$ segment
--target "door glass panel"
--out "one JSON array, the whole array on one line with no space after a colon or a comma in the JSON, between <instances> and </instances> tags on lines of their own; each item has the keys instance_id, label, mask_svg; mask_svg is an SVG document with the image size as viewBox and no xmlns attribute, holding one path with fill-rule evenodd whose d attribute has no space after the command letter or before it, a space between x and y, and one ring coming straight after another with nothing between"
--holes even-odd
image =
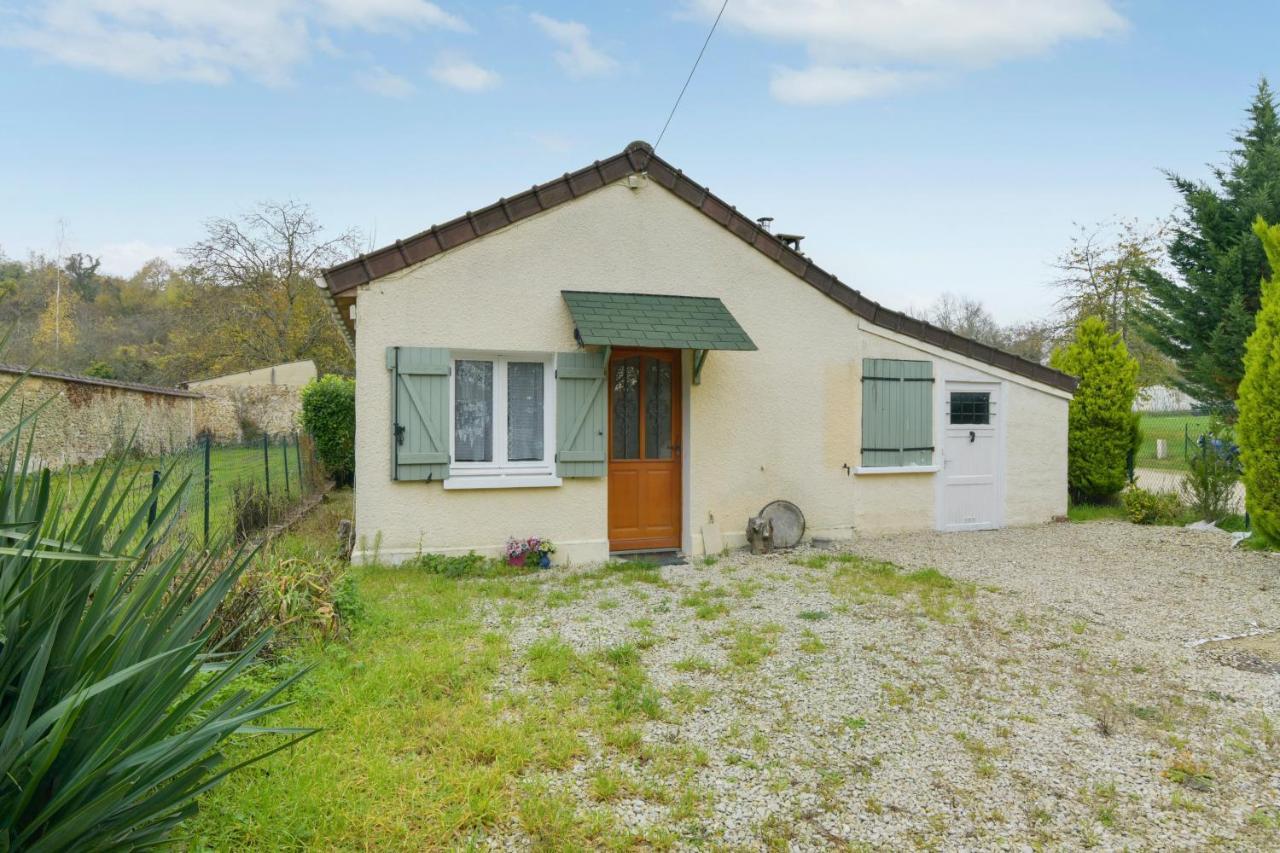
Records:
<instances>
[{"instance_id":1,"label":"door glass panel","mask_svg":"<svg viewBox=\"0 0 1280 853\"><path fill-rule=\"evenodd\" d=\"M645 379L645 459L672 459L671 437L672 433L672 366L670 361L645 357L644 361Z\"/></svg>"},{"instance_id":2,"label":"door glass panel","mask_svg":"<svg viewBox=\"0 0 1280 853\"><path fill-rule=\"evenodd\" d=\"M990 394L986 392L952 392L950 396L950 423L954 425L984 425L989 424L990 412Z\"/></svg>"},{"instance_id":3,"label":"door glass panel","mask_svg":"<svg viewBox=\"0 0 1280 853\"><path fill-rule=\"evenodd\" d=\"M455 405L455 460L462 462L492 462L493 430L493 363L486 361L458 360L456 364Z\"/></svg>"},{"instance_id":4,"label":"door glass panel","mask_svg":"<svg viewBox=\"0 0 1280 853\"><path fill-rule=\"evenodd\" d=\"M616 360L613 364L611 380L612 386L612 410L611 414L612 454L613 459L640 459L640 401L639 397L640 373L640 360L639 356Z\"/></svg>"},{"instance_id":5,"label":"door glass panel","mask_svg":"<svg viewBox=\"0 0 1280 853\"><path fill-rule=\"evenodd\" d=\"M537 461L543 459L544 391L544 365L540 363L526 363L512 362L507 365L508 429L508 461Z\"/></svg>"}]
</instances>

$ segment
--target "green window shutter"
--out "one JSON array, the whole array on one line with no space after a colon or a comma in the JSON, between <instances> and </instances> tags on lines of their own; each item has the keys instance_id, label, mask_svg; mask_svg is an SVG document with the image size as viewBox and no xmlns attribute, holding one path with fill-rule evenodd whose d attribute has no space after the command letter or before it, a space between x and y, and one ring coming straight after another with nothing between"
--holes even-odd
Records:
<instances>
[{"instance_id":1,"label":"green window shutter","mask_svg":"<svg viewBox=\"0 0 1280 853\"><path fill-rule=\"evenodd\" d=\"M605 352L571 352L558 354L556 360L556 395L557 475L561 477L603 477L606 471L607 395L605 385Z\"/></svg>"},{"instance_id":2,"label":"green window shutter","mask_svg":"<svg viewBox=\"0 0 1280 853\"><path fill-rule=\"evenodd\" d=\"M394 480L442 480L448 477L450 460L449 412L450 390L450 351L441 348L391 347L387 349L387 365L392 377L392 471Z\"/></svg>"},{"instance_id":3,"label":"green window shutter","mask_svg":"<svg viewBox=\"0 0 1280 853\"><path fill-rule=\"evenodd\" d=\"M862 467L883 467L933 464L933 383L931 362L888 359L863 359Z\"/></svg>"}]
</instances>

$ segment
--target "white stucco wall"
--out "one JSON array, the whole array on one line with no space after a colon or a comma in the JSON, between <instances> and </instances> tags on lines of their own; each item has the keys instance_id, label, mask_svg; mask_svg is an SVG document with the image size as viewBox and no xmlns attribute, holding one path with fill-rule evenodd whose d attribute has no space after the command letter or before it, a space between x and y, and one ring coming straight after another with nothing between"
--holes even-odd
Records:
<instances>
[{"instance_id":1,"label":"white stucco wall","mask_svg":"<svg viewBox=\"0 0 1280 853\"><path fill-rule=\"evenodd\" d=\"M434 346L502 353L573 351L573 322L559 292L565 289L714 296L721 299L760 348L758 352L711 352L698 386L689 386L686 356L685 548L695 554L702 552L701 524L718 522L729 545L742 544L745 521L771 499L787 498L803 508L811 535L847 537L859 532L933 527L937 477L929 474L858 476L844 468L858 465L862 357L934 358L936 374L977 376L1007 384L1009 405L1007 521L1032 524L1066 511L1066 395L890 333L868 334L858 318L657 185L643 182L638 190L615 184L360 288L356 309L357 437L356 525L358 546L393 560L421 551L498 551L508 536L548 535L561 546L560 557L576 561L603 558L607 552L606 482L602 479L568 479L555 488L468 491L444 490L439 483L390 481L390 385L383 354L388 346Z\"/></svg>"}]
</instances>

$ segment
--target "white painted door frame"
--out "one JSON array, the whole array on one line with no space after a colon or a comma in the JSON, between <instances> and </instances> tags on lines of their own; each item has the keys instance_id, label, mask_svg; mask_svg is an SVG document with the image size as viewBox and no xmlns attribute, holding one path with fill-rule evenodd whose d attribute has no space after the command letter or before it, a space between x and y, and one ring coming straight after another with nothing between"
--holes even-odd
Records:
<instances>
[{"instance_id":1,"label":"white painted door frame","mask_svg":"<svg viewBox=\"0 0 1280 853\"><path fill-rule=\"evenodd\" d=\"M1005 517L1006 471L1006 398L1004 383L997 381L948 380L943 380L938 407L938 441L941 469L937 477L935 516L937 529L954 532L970 530L996 529L1003 526ZM979 437L988 437L993 443L990 466L991 492L989 517L966 522L948 523L948 482L952 482L951 499L956 500L955 495L966 486L948 471L961 461L948 458L948 449L969 436L971 430ZM957 392L986 392L990 394L991 423L985 425L959 424L953 426L950 422L950 394Z\"/></svg>"}]
</instances>

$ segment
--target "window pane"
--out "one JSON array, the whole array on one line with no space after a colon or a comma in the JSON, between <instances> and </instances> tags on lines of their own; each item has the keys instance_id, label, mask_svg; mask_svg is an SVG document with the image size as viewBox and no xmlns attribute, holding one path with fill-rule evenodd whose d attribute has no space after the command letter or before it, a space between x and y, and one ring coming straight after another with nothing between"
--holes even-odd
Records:
<instances>
[{"instance_id":1,"label":"window pane","mask_svg":"<svg viewBox=\"0 0 1280 853\"><path fill-rule=\"evenodd\" d=\"M672 432L671 379L672 367L669 361L645 357L645 459L670 459L672 455L671 438Z\"/></svg>"},{"instance_id":2,"label":"window pane","mask_svg":"<svg viewBox=\"0 0 1280 853\"><path fill-rule=\"evenodd\" d=\"M458 462L492 462L493 432L493 362L460 360L456 364L455 401L455 455Z\"/></svg>"},{"instance_id":3,"label":"window pane","mask_svg":"<svg viewBox=\"0 0 1280 853\"><path fill-rule=\"evenodd\" d=\"M638 356L614 361L612 372L612 411L611 415L612 455L614 459L639 459L639 396L640 360Z\"/></svg>"},{"instance_id":4,"label":"window pane","mask_svg":"<svg viewBox=\"0 0 1280 853\"><path fill-rule=\"evenodd\" d=\"M986 392L953 392L950 396L950 423L960 425L982 425L989 424L990 410L990 395Z\"/></svg>"},{"instance_id":5,"label":"window pane","mask_svg":"<svg viewBox=\"0 0 1280 853\"><path fill-rule=\"evenodd\" d=\"M508 427L508 461L538 461L543 459L544 391L544 365L540 363L522 363L512 362L507 365Z\"/></svg>"}]
</instances>

